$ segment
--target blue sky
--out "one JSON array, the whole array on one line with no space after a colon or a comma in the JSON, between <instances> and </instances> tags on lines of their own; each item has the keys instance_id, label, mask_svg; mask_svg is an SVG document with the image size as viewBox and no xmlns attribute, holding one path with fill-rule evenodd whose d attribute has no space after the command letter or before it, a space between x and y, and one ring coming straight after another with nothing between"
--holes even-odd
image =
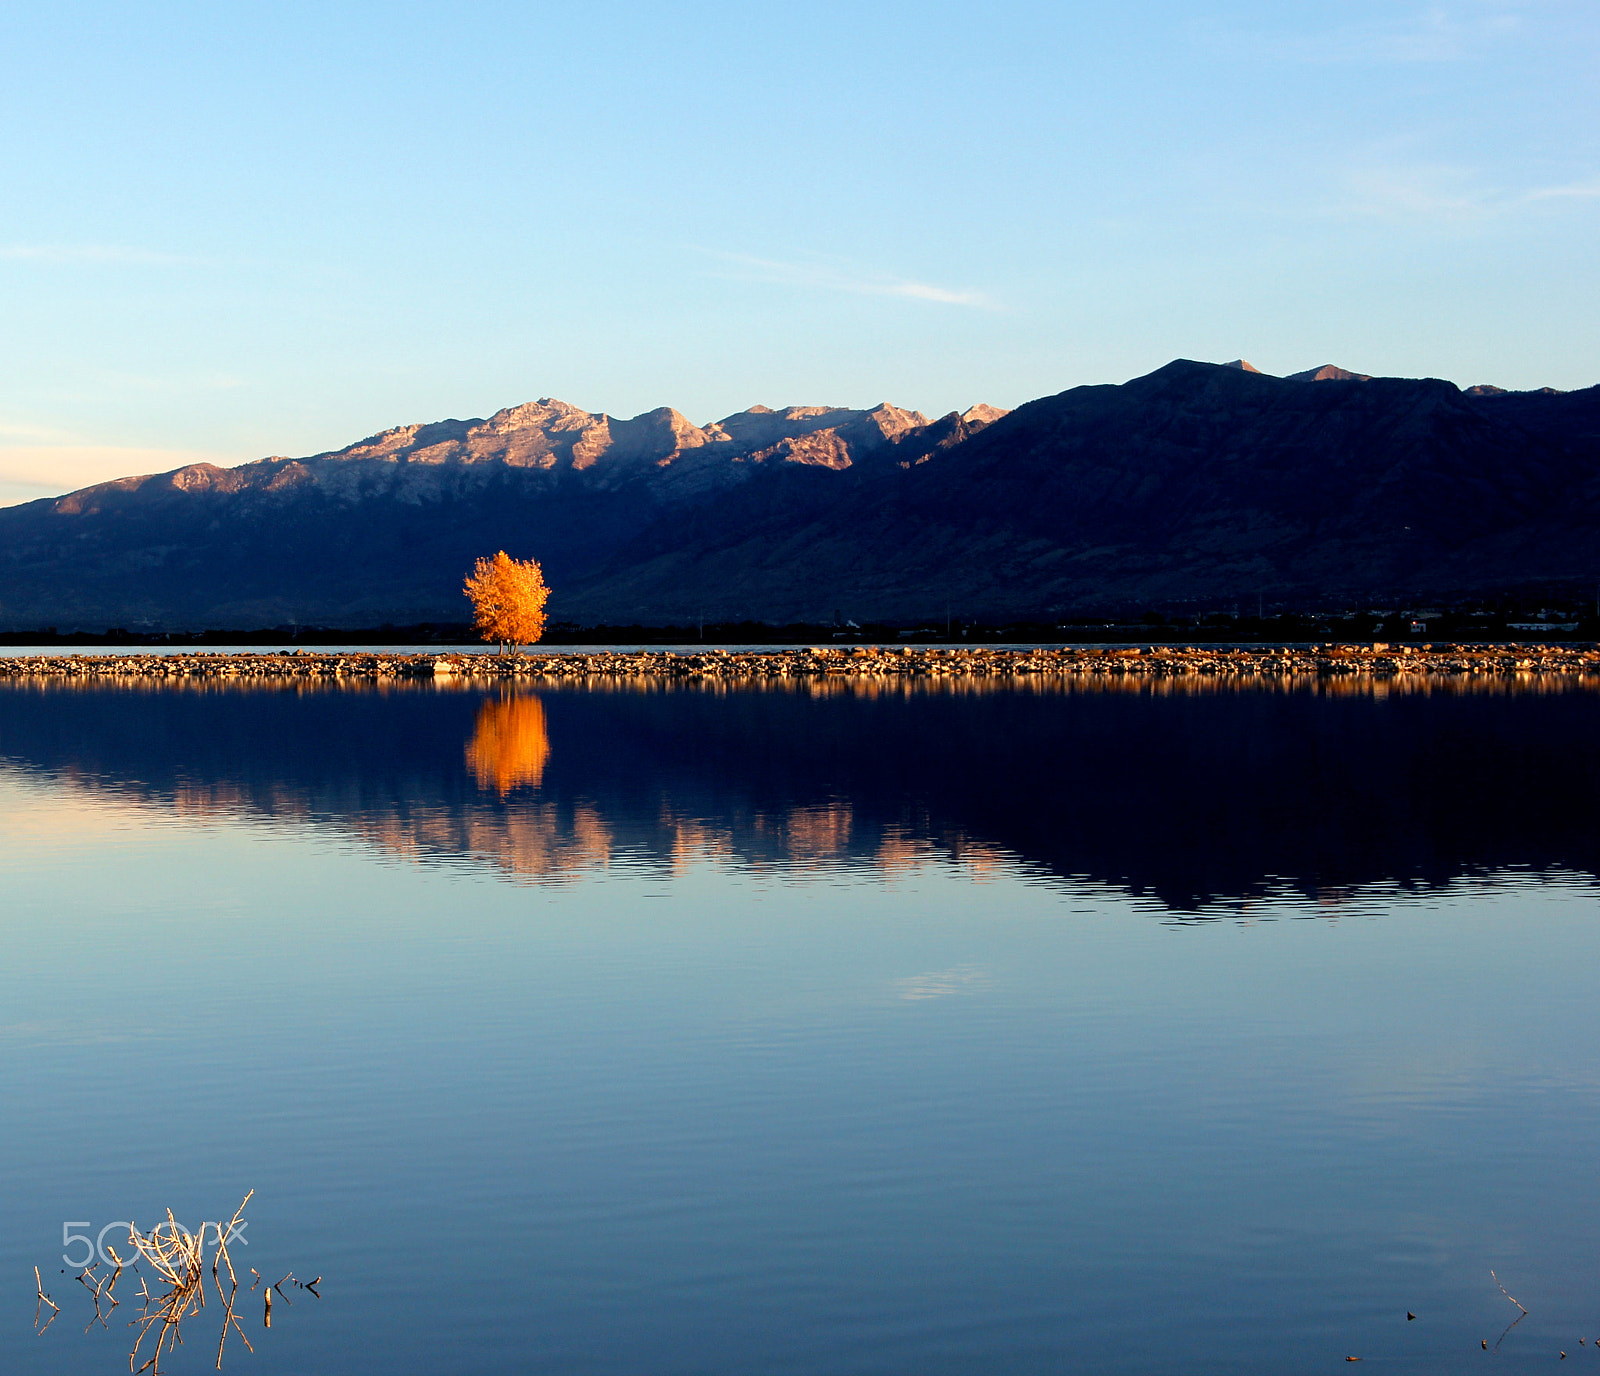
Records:
<instances>
[{"instance_id":1,"label":"blue sky","mask_svg":"<svg viewBox=\"0 0 1600 1376\"><path fill-rule=\"evenodd\" d=\"M1600 7L1591 0L1290 3L798 3L380 4L78 3L5 7L0 31L0 502L53 493L119 474L333 448L392 424L481 414L544 395L624 416L667 403L701 422L750 405L902 403L935 414L983 400L1006 406L1085 382L1123 381L1179 356L1221 361L1242 355L1274 373L1331 361L1370 372L1567 388L1600 382Z\"/></svg>"}]
</instances>

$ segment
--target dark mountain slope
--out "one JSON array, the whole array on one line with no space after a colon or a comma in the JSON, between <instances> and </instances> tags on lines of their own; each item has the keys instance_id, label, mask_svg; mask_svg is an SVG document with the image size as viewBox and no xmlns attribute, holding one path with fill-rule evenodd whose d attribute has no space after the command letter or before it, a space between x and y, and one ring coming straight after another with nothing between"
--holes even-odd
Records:
<instances>
[{"instance_id":1,"label":"dark mountain slope","mask_svg":"<svg viewBox=\"0 0 1600 1376\"><path fill-rule=\"evenodd\" d=\"M872 615L925 615L949 598L973 614L1008 615L1099 601L1253 596L1264 587L1276 598L1313 598L1396 588L1429 591L1486 587L1533 576L1586 576L1600 561L1584 488L1597 470L1596 456L1499 418L1446 382L1376 379L1358 385L1278 379L1229 367L1179 362L1122 386L1084 387L1027 404L962 444L909 469L855 472L848 501L803 485L804 476L718 498L699 510L693 540L632 543L607 574L574 590L582 599L650 606L709 572L751 604L832 595Z\"/></svg>"},{"instance_id":2,"label":"dark mountain slope","mask_svg":"<svg viewBox=\"0 0 1600 1376\"><path fill-rule=\"evenodd\" d=\"M1593 457L1600 456L1600 385L1572 392L1559 392L1549 389L1522 392L1502 391L1464 394L1469 405L1497 423L1510 425L1543 439Z\"/></svg>"}]
</instances>

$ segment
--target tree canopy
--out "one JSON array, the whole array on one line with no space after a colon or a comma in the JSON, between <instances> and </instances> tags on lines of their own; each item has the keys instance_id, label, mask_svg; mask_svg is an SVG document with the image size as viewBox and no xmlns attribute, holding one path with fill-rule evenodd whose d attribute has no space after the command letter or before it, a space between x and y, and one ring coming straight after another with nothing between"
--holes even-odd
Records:
<instances>
[{"instance_id":1,"label":"tree canopy","mask_svg":"<svg viewBox=\"0 0 1600 1376\"><path fill-rule=\"evenodd\" d=\"M546 621L544 608L549 594L538 561L513 559L502 550L492 558L479 558L465 582L463 591L473 606L475 625L484 640L495 642L515 653L517 647L536 643L542 636Z\"/></svg>"}]
</instances>

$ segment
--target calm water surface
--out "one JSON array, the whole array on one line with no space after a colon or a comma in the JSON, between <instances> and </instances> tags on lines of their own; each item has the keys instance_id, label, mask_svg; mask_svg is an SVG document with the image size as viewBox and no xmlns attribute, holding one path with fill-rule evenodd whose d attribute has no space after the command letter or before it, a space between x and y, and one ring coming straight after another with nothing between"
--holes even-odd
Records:
<instances>
[{"instance_id":1,"label":"calm water surface","mask_svg":"<svg viewBox=\"0 0 1600 1376\"><path fill-rule=\"evenodd\" d=\"M0 1372L126 1372L128 1305L85 1335L94 1307L62 1260L62 1225L223 1217L254 1187L244 1261L264 1274L323 1275L321 1301L298 1291L224 1368L262 1373L1173 1373L1343 1370L1349 1354L1397 1372L1449 1372L1499 1363L1599 1362L1600 1074L1600 695L1580 690L1182 691L899 691L833 683L763 693L613 684L504 697L476 692L0 688ZM208 1309L169 1369L211 1371L217 1335ZM35 1335L34 1265L64 1313ZM1532 1312L1500 1340L1515 1310L1491 1272Z\"/></svg>"}]
</instances>

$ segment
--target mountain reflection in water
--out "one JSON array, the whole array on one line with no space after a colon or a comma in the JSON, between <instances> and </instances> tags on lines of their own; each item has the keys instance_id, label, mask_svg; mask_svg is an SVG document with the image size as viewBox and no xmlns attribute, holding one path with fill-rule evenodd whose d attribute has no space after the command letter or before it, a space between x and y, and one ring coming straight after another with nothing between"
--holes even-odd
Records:
<instances>
[{"instance_id":1,"label":"mountain reflection in water","mask_svg":"<svg viewBox=\"0 0 1600 1376\"><path fill-rule=\"evenodd\" d=\"M1480 679L1270 683L1026 681L912 685L842 679L765 688L613 681L501 696L468 689L161 688L10 683L0 690L0 756L12 766L169 803L187 812L238 810L344 830L397 855L471 863L537 882L624 860L671 871L692 857L719 856L743 866L802 872L849 864L890 869L940 857L971 865L1020 862L1042 880L1080 878L1124 888L1183 912L1286 888L1335 899L1342 890L1385 882L1428 885L1509 868L1600 873L1600 693L1571 679L1515 681Z\"/></svg>"}]
</instances>

